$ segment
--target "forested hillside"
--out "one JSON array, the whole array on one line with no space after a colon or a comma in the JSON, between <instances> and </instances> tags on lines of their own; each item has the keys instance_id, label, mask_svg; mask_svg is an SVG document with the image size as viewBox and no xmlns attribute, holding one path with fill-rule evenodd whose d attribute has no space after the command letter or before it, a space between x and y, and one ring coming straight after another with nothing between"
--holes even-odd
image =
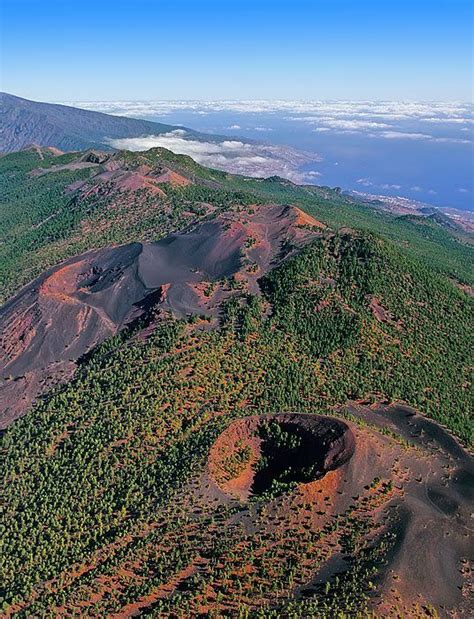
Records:
<instances>
[{"instance_id":1,"label":"forested hillside","mask_svg":"<svg viewBox=\"0 0 474 619\"><path fill-rule=\"evenodd\" d=\"M372 611L416 617L441 612L437 586L424 582L402 551L406 540L416 539L431 521L428 551L445 543L457 572L443 594L450 608L465 612L469 573L464 571L465 530L470 506L465 489L473 473L471 459L450 434L466 446L472 445L472 299L459 285L472 285L472 247L433 221L399 218L371 210L328 188L300 187L279 179L249 179L202 168L187 158L158 149L142 153L120 153L102 158L90 153L60 155L31 151L1 157L1 279L4 300L44 269L83 251L117 243L157 240L171 231L236 210L246 220L253 205L294 204L317 220L317 234L300 247L287 248L258 279L258 293L249 289L242 277L227 282L233 293L222 301L217 322L196 314L178 319L171 311L131 323L83 358L73 379L45 395L26 415L12 424L2 436L3 515L0 542L1 594L5 616L83 616L336 617ZM345 421L355 436L355 455L340 467L303 484L273 485L268 493L244 503L223 492L211 474L210 451L219 435L235 421L251 416L292 411L335 416ZM242 434L223 466L229 477L247 474L260 447ZM288 426L258 440L296 448L301 437L287 439ZM457 525L445 517L455 501L460 513ZM448 428L424 424L414 410ZM299 227L314 228L314 220L300 219ZM249 249L257 240L248 236L245 245ZM214 283L204 293L212 298ZM286 476L292 480L292 461Z\"/></svg>"}]
</instances>

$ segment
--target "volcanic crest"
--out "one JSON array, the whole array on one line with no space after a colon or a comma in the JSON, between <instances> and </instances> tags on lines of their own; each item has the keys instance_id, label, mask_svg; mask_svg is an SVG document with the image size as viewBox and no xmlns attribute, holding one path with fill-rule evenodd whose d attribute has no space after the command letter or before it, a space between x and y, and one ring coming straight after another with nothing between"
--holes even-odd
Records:
<instances>
[{"instance_id":1,"label":"volcanic crest","mask_svg":"<svg viewBox=\"0 0 474 619\"><path fill-rule=\"evenodd\" d=\"M158 242L146 244L137 243L91 251L50 269L26 287L0 310L0 407L1 411L0 427L4 427L23 412L39 394L55 383L70 377L79 358L103 340L117 332L153 308L171 311L179 317L194 314L217 318L221 303L238 289L259 294L258 278L302 245L315 237L321 225L292 206L260 205L223 212L212 219L168 236Z\"/></svg>"}]
</instances>

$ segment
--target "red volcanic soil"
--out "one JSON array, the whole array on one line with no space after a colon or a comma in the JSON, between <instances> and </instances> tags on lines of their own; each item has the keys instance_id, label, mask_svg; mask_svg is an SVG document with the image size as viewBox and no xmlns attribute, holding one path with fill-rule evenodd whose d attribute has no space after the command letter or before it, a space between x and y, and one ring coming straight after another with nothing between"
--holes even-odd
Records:
<instances>
[{"instance_id":1,"label":"red volcanic soil","mask_svg":"<svg viewBox=\"0 0 474 619\"><path fill-rule=\"evenodd\" d=\"M370 295L369 295L368 299L369 303L369 307L374 317L378 322L385 323L393 324L399 331L402 327L401 321L395 321L393 315L388 310L384 308L379 299Z\"/></svg>"},{"instance_id":2,"label":"red volcanic soil","mask_svg":"<svg viewBox=\"0 0 474 619\"><path fill-rule=\"evenodd\" d=\"M173 617L239 617L243 608L251 616L297 616L286 611L286 602L301 602L298 617L317 617L314 611L305 613L305 599L323 606L336 599L341 616L358 617L353 605L346 609L347 600L360 605L362 617L472 617L472 574L468 563L473 554L472 526L474 475L474 460L444 429L404 406L348 406L341 413L344 417L290 412L234 418L213 443L205 468L198 467L169 503L156 509L151 521L98 549L85 563L67 568L43 589L40 585L15 611L30 616L35 597L62 591L65 606L52 606L50 614L58 617L79 615L130 617L140 614ZM293 483L281 493L266 493L273 478L284 479L288 481ZM178 545L189 550L182 562L174 562L173 553ZM154 571L154 564L171 556L169 571ZM63 440L70 427L56 438ZM258 475L266 483L257 487ZM129 544L132 539L140 540L139 544Z\"/></svg>"},{"instance_id":3,"label":"red volcanic soil","mask_svg":"<svg viewBox=\"0 0 474 619\"><path fill-rule=\"evenodd\" d=\"M154 176L150 167L146 166L140 166L132 170L128 170L117 167L113 164L109 164L106 170L95 175L92 180L92 186L90 182L82 181L78 181L69 186L69 191L81 189L84 197L100 193L111 193L119 191L130 191L134 192L140 189L145 189L153 195L159 194L164 196L164 191L159 187L159 183L164 181ZM95 166L96 164L83 163L83 167Z\"/></svg>"},{"instance_id":4,"label":"red volcanic soil","mask_svg":"<svg viewBox=\"0 0 474 619\"><path fill-rule=\"evenodd\" d=\"M180 316L191 314L205 314L217 317L220 303L234 292L221 281L234 276L251 292L259 293L258 280L271 266L284 258L281 248L289 240L293 246L301 246L316 236L318 227L317 221L311 228L306 220L304 228L300 226L301 212L293 207L268 205L245 210L224 212L213 219L149 244L134 243L125 246L105 248L79 256L49 270L26 287L0 309L0 427L4 427L28 407L37 395L54 383L63 372L69 377L73 363L100 342L124 327L151 307L157 305ZM135 183L139 175L148 178L146 168L132 173L119 171L121 183ZM213 288L212 295L208 290L211 283Z\"/></svg>"},{"instance_id":5,"label":"red volcanic soil","mask_svg":"<svg viewBox=\"0 0 474 619\"><path fill-rule=\"evenodd\" d=\"M77 181L68 187L69 192L81 190L83 198L90 195L128 191L134 192L140 189L145 189L153 195L166 195L160 185L167 183L174 187L181 187L189 185L193 182L182 174L161 165L152 167L144 163L140 165L129 167L118 158L114 158L108 155L91 151L79 161L74 162L60 166L51 166L50 168L33 170L31 175L43 175L62 170L75 170L85 168L98 168L97 173L88 181Z\"/></svg>"},{"instance_id":6,"label":"red volcanic soil","mask_svg":"<svg viewBox=\"0 0 474 619\"><path fill-rule=\"evenodd\" d=\"M458 288L464 292L469 296L474 297L474 287L470 286L466 284L455 283L455 284Z\"/></svg>"},{"instance_id":7,"label":"red volcanic soil","mask_svg":"<svg viewBox=\"0 0 474 619\"><path fill-rule=\"evenodd\" d=\"M398 605L402 608L402 616L412 616L414 606L428 603L435 606L440 616L472 617L469 596L473 583L469 572L462 566L474 556L474 540L472 536L472 519L474 512L474 459L443 428L409 408L402 405L366 407L352 405L350 412L373 428L391 432L406 442L394 460L386 447L379 452L380 458L393 459L392 478L402 490L402 494L391 501L387 512L390 516L386 524L396 541L387 559L388 564L379 577L378 584L383 594L376 611L381 614Z\"/></svg>"},{"instance_id":8,"label":"red volcanic soil","mask_svg":"<svg viewBox=\"0 0 474 619\"><path fill-rule=\"evenodd\" d=\"M163 171L163 173L156 177L156 182L163 183L169 183L173 186L177 187L178 186L186 186L193 183L189 179L181 175L174 171L170 170Z\"/></svg>"},{"instance_id":9,"label":"red volcanic soil","mask_svg":"<svg viewBox=\"0 0 474 619\"><path fill-rule=\"evenodd\" d=\"M296 219L295 224L301 226L309 226L324 229L326 228L326 225L319 221L314 218L300 209L299 208L295 208L297 215Z\"/></svg>"},{"instance_id":10,"label":"red volcanic soil","mask_svg":"<svg viewBox=\"0 0 474 619\"><path fill-rule=\"evenodd\" d=\"M113 178L115 187L120 190L136 191L143 188L147 189L153 195L157 194L164 195L164 191L157 186L157 181L154 180L145 175L135 171L130 171L128 172L120 173Z\"/></svg>"}]
</instances>

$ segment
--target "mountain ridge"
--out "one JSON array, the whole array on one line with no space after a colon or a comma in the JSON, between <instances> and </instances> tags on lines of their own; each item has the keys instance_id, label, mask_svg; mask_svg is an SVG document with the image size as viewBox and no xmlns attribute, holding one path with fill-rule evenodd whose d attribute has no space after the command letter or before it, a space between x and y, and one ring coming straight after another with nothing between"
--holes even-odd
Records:
<instances>
[{"instance_id":1,"label":"mountain ridge","mask_svg":"<svg viewBox=\"0 0 474 619\"><path fill-rule=\"evenodd\" d=\"M0 152L13 152L34 143L46 147L55 147L65 151L98 148L114 150L107 140L118 138L138 137L152 134L157 135L180 129L195 137L202 135L192 130L172 125L105 114L64 105L32 101L4 92L0 92Z\"/></svg>"}]
</instances>

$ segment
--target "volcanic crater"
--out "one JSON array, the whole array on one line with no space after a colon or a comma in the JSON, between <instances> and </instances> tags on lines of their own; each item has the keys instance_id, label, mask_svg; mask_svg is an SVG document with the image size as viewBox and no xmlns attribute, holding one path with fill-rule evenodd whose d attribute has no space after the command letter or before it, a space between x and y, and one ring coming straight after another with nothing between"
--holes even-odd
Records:
<instances>
[{"instance_id":1,"label":"volcanic crater","mask_svg":"<svg viewBox=\"0 0 474 619\"><path fill-rule=\"evenodd\" d=\"M235 421L218 437L210 452L209 461L209 474L223 492L242 501L257 497L275 496L285 491L289 486L300 483L309 483L322 478L327 472L338 468L347 462L354 453L355 445L354 435L346 423L333 417L298 413L284 413L280 414L252 416Z\"/></svg>"},{"instance_id":2,"label":"volcanic crater","mask_svg":"<svg viewBox=\"0 0 474 619\"><path fill-rule=\"evenodd\" d=\"M309 541L317 539L316 556L299 564L298 586L292 588L293 596L313 599L349 576L355 565L364 565L363 570L377 569L367 593L369 606L378 615L415 617L429 615L435 609L438 617L471 617L473 541L472 534L474 465L472 455L440 426L401 404L386 406L379 403L369 406L351 403L344 412L345 418L297 412L250 416L235 420L219 435L210 449L206 470L197 482L195 499L204 506L214 501L236 511L226 526L238 524L253 541L261 545L260 558L275 544L287 544L281 554L268 556L268 569L275 570L279 561L285 561L300 540L305 540L297 551L307 556ZM265 579L254 564L253 570Z\"/></svg>"}]
</instances>

